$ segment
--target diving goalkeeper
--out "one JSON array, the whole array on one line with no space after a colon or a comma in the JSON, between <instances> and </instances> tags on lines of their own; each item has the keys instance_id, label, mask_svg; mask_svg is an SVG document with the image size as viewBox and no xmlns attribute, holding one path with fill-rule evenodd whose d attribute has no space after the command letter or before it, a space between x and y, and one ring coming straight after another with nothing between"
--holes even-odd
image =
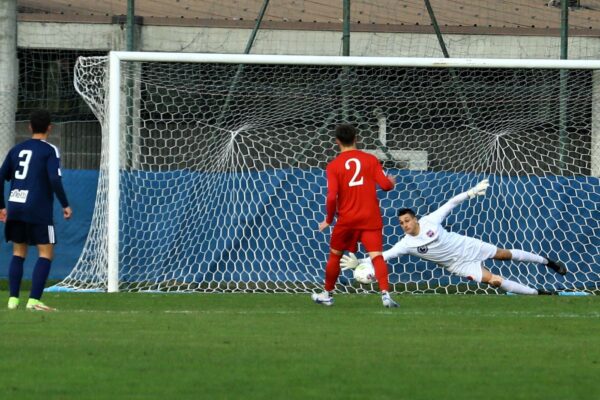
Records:
<instances>
[{"instance_id":1,"label":"diving goalkeeper","mask_svg":"<svg viewBox=\"0 0 600 400\"><path fill-rule=\"evenodd\" d=\"M516 249L501 249L493 245L474 238L469 237L445 230L441 224L451 211L458 205L466 200L480 195L484 195L489 185L488 180L483 180L470 190L455 196L434 212L418 219L413 210L406 208L400 209L398 213L400 226L406 234L394 247L382 253L385 261L404 255L412 255L435 263L445 268L452 273L476 282L482 282L512 293L529 295L548 294L553 294L545 290L532 288L492 273L482 264L486 259L505 260L510 260L543 264L557 273L564 276L567 272L566 267L561 263L536 254ZM345 269L353 269L361 263L370 263L369 259L358 260L354 254L343 256L340 265Z\"/></svg>"}]
</instances>

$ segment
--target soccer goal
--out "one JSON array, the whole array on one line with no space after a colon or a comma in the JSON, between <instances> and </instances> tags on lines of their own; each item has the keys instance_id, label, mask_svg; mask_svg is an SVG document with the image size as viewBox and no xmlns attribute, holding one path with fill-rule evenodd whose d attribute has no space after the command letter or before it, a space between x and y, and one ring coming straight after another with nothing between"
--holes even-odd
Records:
<instances>
[{"instance_id":1,"label":"soccer goal","mask_svg":"<svg viewBox=\"0 0 600 400\"><path fill-rule=\"evenodd\" d=\"M392 246L402 234L396 219L397 208L412 207L420 216L433 211L449 198L487 177L491 185L487 196L463 204L446 220L448 229L487 241L504 248L520 248L563 261L571 272L564 278L533 264L493 263L486 265L495 272L525 284L552 289L598 291L600 279L600 77L598 61L510 60L279 56L111 52L109 57L81 57L75 69L75 87L94 111L103 127L103 149L95 211L90 232L78 263L60 286L64 288L139 291L307 292L322 284L330 232L319 233L316 226L324 217L326 183L324 167L337 153L331 133L338 122L353 122L361 131L360 147L379 156L387 172L398 177L396 190L379 194L385 225L385 248ZM407 257L390 264L390 280L396 291L494 293L491 289L450 276L443 268ZM375 288L357 285L348 271L341 276L338 291L369 291Z\"/></svg>"}]
</instances>

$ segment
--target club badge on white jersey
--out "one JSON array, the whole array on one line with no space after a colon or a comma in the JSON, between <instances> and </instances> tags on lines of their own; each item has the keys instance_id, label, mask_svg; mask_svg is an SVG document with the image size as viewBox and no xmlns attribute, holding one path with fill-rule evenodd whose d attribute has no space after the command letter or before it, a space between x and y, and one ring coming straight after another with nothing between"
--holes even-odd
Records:
<instances>
[{"instance_id":1,"label":"club badge on white jersey","mask_svg":"<svg viewBox=\"0 0 600 400\"><path fill-rule=\"evenodd\" d=\"M427 252L427 245L437 240L439 236L440 232L439 231L441 227L439 224L434 224L430 222L425 218L419 220L420 230L419 234L416 236L407 235L403 238L404 244L408 247L415 248L419 249L419 253L423 254Z\"/></svg>"}]
</instances>

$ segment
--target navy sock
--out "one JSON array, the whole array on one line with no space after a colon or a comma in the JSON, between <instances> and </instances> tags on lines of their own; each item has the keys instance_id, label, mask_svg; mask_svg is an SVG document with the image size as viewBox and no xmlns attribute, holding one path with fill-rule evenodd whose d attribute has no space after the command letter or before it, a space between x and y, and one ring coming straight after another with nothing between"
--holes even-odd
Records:
<instances>
[{"instance_id":1,"label":"navy sock","mask_svg":"<svg viewBox=\"0 0 600 400\"><path fill-rule=\"evenodd\" d=\"M23 266L25 259L19 256L13 256L10 262L9 267L9 281L10 297L19 297L20 287L23 275Z\"/></svg>"},{"instance_id":2,"label":"navy sock","mask_svg":"<svg viewBox=\"0 0 600 400\"><path fill-rule=\"evenodd\" d=\"M32 285L30 294L30 298L39 300L41 298L45 284L49 274L51 265L51 260L44 258L40 257L37 261L34 268L32 278Z\"/></svg>"}]
</instances>

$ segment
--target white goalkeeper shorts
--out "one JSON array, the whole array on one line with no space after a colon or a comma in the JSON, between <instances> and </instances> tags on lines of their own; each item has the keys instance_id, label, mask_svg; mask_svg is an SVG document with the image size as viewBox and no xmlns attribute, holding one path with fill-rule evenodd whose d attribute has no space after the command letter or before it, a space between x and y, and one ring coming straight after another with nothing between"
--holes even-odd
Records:
<instances>
[{"instance_id":1,"label":"white goalkeeper shorts","mask_svg":"<svg viewBox=\"0 0 600 400\"><path fill-rule=\"evenodd\" d=\"M455 262L452 266L446 268L448 271L454 274L476 282L481 282L483 273L482 271L483 261L494 257L497 251L497 247L491 244L481 241L477 256L474 260L462 261Z\"/></svg>"},{"instance_id":2,"label":"white goalkeeper shorts","mask_svg":"<svg viewBox=\"0 0 600 400\"><path fill-rule=\"evenodd\" d=\"M469 280L477 282L481 282L483 273L482 268L483 265L481 261L473 261L469 262L458 263L446 269L453 274L466 278Z\"/></svg>"}]
</instances>

